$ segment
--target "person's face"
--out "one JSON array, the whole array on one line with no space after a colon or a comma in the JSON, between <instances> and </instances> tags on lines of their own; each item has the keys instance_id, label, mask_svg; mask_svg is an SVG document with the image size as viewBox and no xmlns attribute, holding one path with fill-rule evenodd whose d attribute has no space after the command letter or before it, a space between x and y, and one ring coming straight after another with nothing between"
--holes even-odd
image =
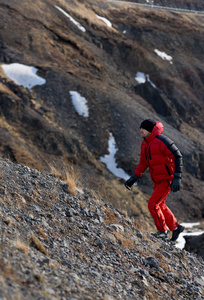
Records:
<instances>
[{"instance_id":1,"label":"person's face","mask_svg":"<svg viewBox=\"0 0 204 300\"><path fill-rule=\"evenodd\" d=\"M147 131L146 129L140 128L140 130L142 138L143 138L147 137L151 135L151 132Z\"/></svg>"}]
</instances>

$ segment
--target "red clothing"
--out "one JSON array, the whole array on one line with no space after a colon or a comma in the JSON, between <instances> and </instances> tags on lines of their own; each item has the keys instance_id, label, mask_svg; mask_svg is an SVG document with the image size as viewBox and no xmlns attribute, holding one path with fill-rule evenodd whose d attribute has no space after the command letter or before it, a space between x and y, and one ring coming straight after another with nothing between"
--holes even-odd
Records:
<instances>
[{"instance_id":1,"label":"red clothing","mask_svg":"<svg viewBox=\"0 0 204 300\"><path fill-rule=\"evenodd\" d=\"M174 142L162 134L163 130L163 124L157 121L156 124L153 128L151 135L145 138L144 139L141 145L140 161L134 173L140 178L148 166L152 181L155 183L153 193L149 200L148 205L149 210L154 220L156 226L159 231L163 231L167 230L167 226L172 231L179 225L175 217L168 207L165 205L165 201L170 191L170 185L174 176L174 172L182 173L182 156L180 152L174 143Z\"/></svg>"},{"instance_id":2,"label":"red clothing","mask_svg":"<svg viewBox=\"0 0 204 300\"><path fill-rule=\"evenodd\" d=\"M161 231L165 231L169 228L172 232L178 225L178 224L177 220L174 215L171 211L166 205L165 203L168 193L169 195L170 189L170 183L167 181L163 181L158 184L154 184L154 190L148 202L148 208L154 220L157 230Z\"/></svg>"},{"instance_id":3,"label":"red clothing","mask_svg":"<svg viewBox=\"0 0 204 300\"><path fill-rule=\"evenodd\" d=\"M141 145L140 161L134 173L140 178L148 166L149 170L153 183L157 183L163 180L172 180L174 176L172 175L175 171L175 157L165 144L161 140L156 137L162 134L163 130L163 124L157 121L150 136L145 138L144 139Z\"/></svg>"}]
</instances>

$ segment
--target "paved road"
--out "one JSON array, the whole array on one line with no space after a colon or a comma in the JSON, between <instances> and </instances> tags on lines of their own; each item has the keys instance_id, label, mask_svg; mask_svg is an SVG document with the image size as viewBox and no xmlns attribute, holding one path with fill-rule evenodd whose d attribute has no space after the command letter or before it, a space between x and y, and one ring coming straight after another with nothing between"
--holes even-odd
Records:
<instances>
[{"instance_id":1,"label":"paved road","mask_svg":"<svg viewBox=\"0 0 204 300\"><path fill-rule=\"evenodd\" d=\"M126 1L112 0L108 0L106 1L111 2L124 3L134 5L147 7L149 8L153 8L166 10L182 12L188 13L199 14L204 14L204 11L189 10L185 9L174 8L172 7L167 7L155 5L146 4L130 2Z\"/></svg>"}]
</instances>

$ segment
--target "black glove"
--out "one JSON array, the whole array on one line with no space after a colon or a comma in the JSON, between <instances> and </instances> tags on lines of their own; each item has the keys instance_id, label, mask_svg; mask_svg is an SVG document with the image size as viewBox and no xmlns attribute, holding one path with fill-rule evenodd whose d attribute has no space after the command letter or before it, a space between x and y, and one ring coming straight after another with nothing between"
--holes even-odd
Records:
<instances>
[{"instance_id":1,"label":"black glove","mask_svg":"<svg viewBox=\"0 0 204 300\"><path fill-rule=\"evenodd\" d=\"M181 173L174 173L174 177L171 184L171 191L176 192L180 190L181 180Z\"/></svg>"},{"instance_id":2,"label":"black glove","mask_svg":"<svg viewBox=\"0 0 204 300\"><path fill-rule=\"evenodd\" d=\"M138 181L139 177L135 174L133 174L125 183L125 187L130 190L131 190L131 186L136 182Z\"/></svg>"}]
</instances>

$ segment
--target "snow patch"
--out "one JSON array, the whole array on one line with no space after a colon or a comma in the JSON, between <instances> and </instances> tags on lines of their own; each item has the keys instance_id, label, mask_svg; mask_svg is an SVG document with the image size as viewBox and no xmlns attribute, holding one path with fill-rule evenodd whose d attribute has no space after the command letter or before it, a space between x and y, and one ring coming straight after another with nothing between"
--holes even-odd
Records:
<instances>
[{"instance_id":1,"label":"snow patch","mask_svg":"<svg viewBox=\"0 0 204 300\"><path fill-rule=\"evenodd\" d=\"M108 170L116 176L125 180L127 180L130 176L122 169L117 167L117 165L115 159L115 153L116 155L118 148L117 150L115 139L112 134L111 132L109 135L108 148L109 154L105 155L104 157L100 157L100 160L104 163L106 164Z\"/></svg>"},{"instance_id":2,"label":"snow patch","mask_svg":"<svg viewBox=\"0 0 204 300\"><path fill-rule=\"evenodd\" d=\"M82 32L86 32L86 29L78 22L73 18L66 12L64 10L57 6L54 7L56 8L60 11L68 18L69 18L72 23L74 23L74 25L76 25Z\"/></svg>"},{"instance_id":3,"label":"snow patch","mask_svg":"<svg viewBox=\"0 0 204 300\"><path fill-rule=\"evenodd\" d=\"M135 79L139 84L144 83L147 81L150 82L151 85L155 88L156 88L156 86L150 79L149 75L141 72L137 72L135 78Z\"/></svg>"},{"instance_id":4,"label":"snow patch","mask_svg":"<svg viewBox=\"0 0 204 300\"><path fill-rule=\"evenodd\" d=\"M35 86L38 85L42 85L46 83L46 80L41 77L36 75L38 69L32 66L27 66L22 64L16 63L6 65L6 64L1 65L4 72L6 76L12 80L17 84L24 87L25 88L31 89Z\"/></svg>"},{"instance_id":5,"label":"snow patch","mask_svg":"<svg viewBox=\"0 0 204 300\"><path fill-rule=\"evenodd\" d=\"M96 15L96 17L105 23L108 27L112 27L112 23L107 19L98 15Z\"/></svg>"},{"instance_id":6,"label":"snow patch","mask_svg":"<svg viewBox=\"0 0 204 300\"><path fill-rule=\"evenodd\" d=\"M89 110L87 104L87 100L78 93L79 92L73 91L71 91L69 92L71 96L72 102L75 108L79 115L83 116L84 117L88 117L89 115Z\"/></svg>"},{"instance_id":7,"label":"snow patch","mask_svg":"<svg viewBox=\"0 0 204 300\"><path fill-rule=\"evenodd\" d=\"M190 232L186 231L187 228L192 228L199 225L201 223L181 223L181 225L185 227L185 231L180 234L178 239L177 240L176 247L180 249L183 249L185 246L185 241L184 236L196 236L200 235L204 233L204 231L200 231Z\"/></svg>"},{"instance_id":8,"label":"snow patch","mask_svg":"<svg viewBox=\"0 0 204 300\"><path fill-rule=\"evenodd\" d=\"M155 49L154 52L164 60L166 60L170 62L170 64L173 64L172 59L173 58L169 55L168 55L164 52L162 52L157 49Z\"/></svg>"},{"instance_id":9,"label":"snow patch","mask_svg":"<svg viewBox=\"0 0 204 300\"><path fill-rule=\"evenodd\" d=\"M199 222L195 223L183 223L185 222L181 223L181 225L185 227L187 229L188 228L192 228L196 226L199 226L201 224Z\"/></svg>"}]
</instances>

